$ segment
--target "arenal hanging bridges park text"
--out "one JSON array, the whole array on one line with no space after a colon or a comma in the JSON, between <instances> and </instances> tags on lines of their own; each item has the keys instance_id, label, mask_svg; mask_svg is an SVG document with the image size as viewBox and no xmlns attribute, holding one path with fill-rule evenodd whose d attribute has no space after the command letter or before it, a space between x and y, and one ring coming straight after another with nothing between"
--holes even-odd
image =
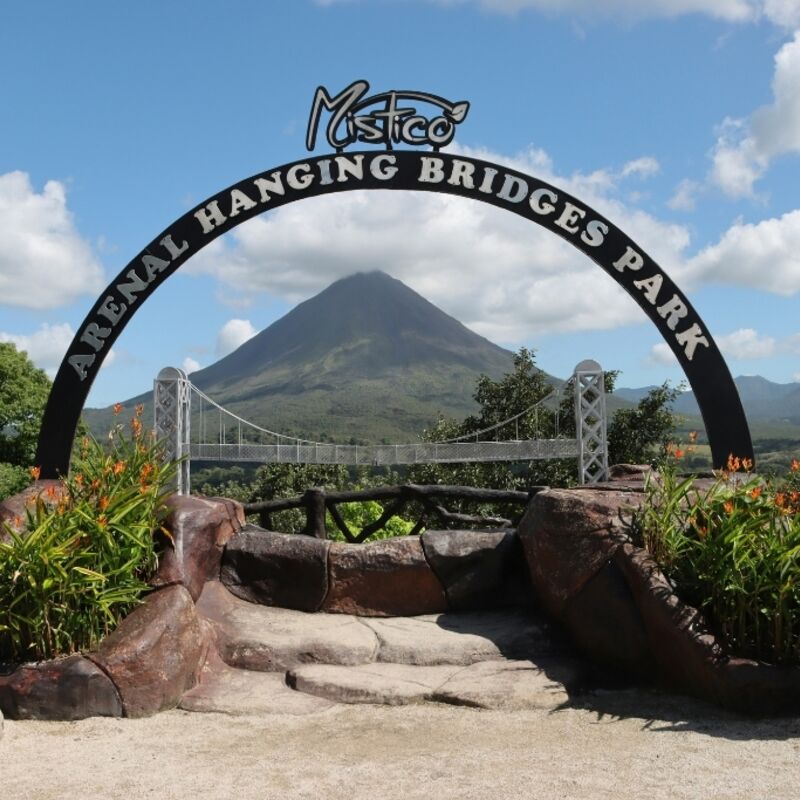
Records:
<instances>
[{"instance_id":1,"label":"arenal hanging bridges park text","mask_svg":"<svg viewBox=\"0 0 800 800\"><path fill-rule=\"evenodd\" d=\"M402 188L428 190L437 185L452 187L457 194L491 197L494 203L510 207L525 206L523 216L538 217L552 230L565 238L578 237L587 248L601 248L611 227L605 220L590 216L587 210L547 184L532 184L531 179L469 158L415 153L378 152L330 156L296 163L252 179L249 186L240 183L193 212L199 240L217 233L246 211L248 216L270 208L276 198L284 198L289 191L294 197L315 188L318 195L325 187L356 188L358 184L369 182L371 189L378 183L389 189L408 165L406 156L412 156L417 165L410 184L406 169L399 184ZM69 361L82 381L111 333L161 273L168 269L174 260L190 249L190 243L169 233L159 240L159 252L141 255L139 267L128 270L123 281L113 284L113 292L103 298L92 320L86 324L79 338L86 346L86 352L70 355ZM618 272L635 274L634 287L653 305L689 361L693 361L698 347L708 347L708 341L700 324L692 319L688 307L677 293L661 293L665 275L627 243L611 262ZM197 241L191 248L195 252L203 244Z\"/></svg>"}]
</instances>

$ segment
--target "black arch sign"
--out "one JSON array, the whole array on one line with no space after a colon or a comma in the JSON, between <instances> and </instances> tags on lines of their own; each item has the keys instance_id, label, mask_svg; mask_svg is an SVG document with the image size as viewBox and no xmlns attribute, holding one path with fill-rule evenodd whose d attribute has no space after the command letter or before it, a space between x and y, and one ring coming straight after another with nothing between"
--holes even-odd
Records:
<instances>
[{"instance_id":1,"label":"black arch sign","mask_svg":"<svg viewBox=\"0 0 800 800\"><path fill-rule=\"evenodd\" d=\"M43 418L36 459L43 478L67 473L76 427L90 387L114 341L143 302L190 257L219 236L260 213L308 197L359 189L410 190L446 193L486 202L517 214L561 236L591 258L631 294L656 327L679 360L695 394L706 427L715 467L724 467L730 454L753 459L751 437L736 388L719 350L692 305L661 268L613 224L577 199L534 177L489 162L443 153L395 150L334 154L294 162L243 180L208 199L161 233L119 273L97 300L75 336L55 378Z\"/></svg>"}]
</instances>

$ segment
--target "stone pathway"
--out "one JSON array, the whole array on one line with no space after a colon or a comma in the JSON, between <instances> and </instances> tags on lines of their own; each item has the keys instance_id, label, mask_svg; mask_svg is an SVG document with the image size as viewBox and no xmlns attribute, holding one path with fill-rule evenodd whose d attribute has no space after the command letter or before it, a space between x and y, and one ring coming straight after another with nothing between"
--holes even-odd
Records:
<instances>
[{"instance_id":1,"label":"stone pathway","mask_svg":"<svg viewBox=\"0 0 800 800\"><path fill-rule=\"evenodd\" d=\"M215 628L218 654L211 654L197 686L184 695L180 707L189 711L219 712L235 715L273 713L300 715L319 713L338 703L365 703L395 705L434 702L493 709L555 709L568 703L571 695L587 687L591 676L590 667L575 657L569 647L545 621L529 611L516 608L478 612L447 613L415 617L371 618L340 614L309 613L254 604L235 597L219 582L208 582L198 603L198 610Z\"/></svg>"}]
</instances>

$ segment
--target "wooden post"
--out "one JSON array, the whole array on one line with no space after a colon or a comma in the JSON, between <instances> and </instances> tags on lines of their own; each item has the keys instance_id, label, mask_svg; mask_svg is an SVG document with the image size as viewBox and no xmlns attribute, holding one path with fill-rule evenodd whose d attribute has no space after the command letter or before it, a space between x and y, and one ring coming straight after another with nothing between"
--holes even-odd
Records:
<instances>
[{"instance_id":1,"label":"wooden post","mask_svg":"<svg viewBox=\"0 0 800 800\"><path fill-rule=\"evenodd\" d=\"M259 526L267 530L273 530L272 526L271 515L269 511L265 510L261 510L259 513Z\"/></svg>"},{"instance_id":2,"label":"wooden post","mask_svg":"<svg viewBox=\"0 0 800 800\"><path fill-rule=\"evenodd\" d=\"M306 526L303 532L306 535L321 539L327 539L327 534L325 520L326 513L325 500L325 489L317 486L309 489L304 493L303 498L307 517Z\"/></svg>"}]
</instances>

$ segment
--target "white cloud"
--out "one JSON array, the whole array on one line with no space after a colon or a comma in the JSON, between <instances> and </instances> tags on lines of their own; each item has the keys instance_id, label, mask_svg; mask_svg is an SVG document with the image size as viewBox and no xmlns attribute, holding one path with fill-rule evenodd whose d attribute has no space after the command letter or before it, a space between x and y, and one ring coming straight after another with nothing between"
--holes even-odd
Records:
<instances>
[{"instance_id":1,"label":"white cloud","mask_svg":"<svg viewBox=\"0 0 800 800\"><path fill-rule=\"evenodd\" d=\"M727 230L716 244L707 247L689 260L685 269L678 271L690 280L731 284L769 291L780 295L789 296L800 291L800 210L795 210L777 218L767 219L755 224L736 223Z\"/></svg>"},{"instance_id":2,"label":"white cloud","mask_svg":"<svg viewBox=\"0 0 800 800\"><path fill-rule=\"evenodd\" d=\"M643 319L639 308L617 284L574 247L536 225L487 204L441 194L357 191L310 199L269 212L236 228L230 236L215 241L185 266L188 272L212 274L232 289L269 292L293 303L309 297L337 279L358 271L381 269L402 281L482 335L506 344L519 344L534 332L611 329ZM647 249L667 269L681 263L690 236L684 227L666 223L626 205L617 196L622 171L608 169L565 177L556 175L547 153L534 149L510 159L484 150L459 149L463 154L509 165L561 187L607 216ZM653 171L652 159L639 159L627 172L634 175Z\"/></svg>"},{"instance_id":3,"label":"white cloud","mask_svg":"<svg viewBox=\"0 0 800 800\"><path fill-rule=\"evenodd\" d=\"M792 377L793 381L798 382L800 382L800 372L796 372L798 373L794 373Z\"/></svg>"},{"instance_id":4,"label":"white cloud","mask_svg":"<svg viewBox=\"0 0 800 800\"><path fill-rule=\"evenodd\" d=\"M656 344L651 348L649 356L647 360L652 364L674 366L679 363L677 358L669 346L665 343L661 342Z\"/></svg>"},{"instance_id":5,"label":"white cloud","mask_svg":"<svg viewBox=\"0 0 800 800\"><path fill-rule=\"evenodd\" d=\"M640 0L428 0L439 5L454 6L472 3L487 11L512 14L524 10L532 10L552 14L582 15L588 17L608 16L630 18L671 18L694 13L702 14L732 22L752 21L758 17L761 3L756 0L648 0L644 2ZM316 0L319 5L328 6L352 0ZM792 0L766 0L767 4L777 6L790 4ZM775 14L783 14L782 10L776 8Z\"/></svg>"},{"instance_id":6,"label":"white cloud","mask_svg":"<svg viewBox=\"0 0 800 800\"><path fill-rule=\"evenodd\" d=\"M37 331L29 335L13 334L5 332L0 332L0 342L9 342L14 344L19 351L25 351L34 365L44 370L50 377L54 377L74 336L74 331L68 323L53 325L45 323ZM104 370L115 361L116 355L113 347L105 357L102 367Z\"/></svg>"},{"instance_id":7,"label":"white cloud","mask_svg":"<svg viewBox=\"0 0 800 800\"><path fill-rule=\"evenodd\" d=\"M259 332L257 330L249 320L235 319L230 319L220 330L217 337L216 352L218 357L224 356L236 349ZM194 359L186 359L185 363Z\"/></svg>"},{"instance_id":8,"label":"white cloud","mask_svg":"<svg viewBox=\"0 0 800 800\"><path fill-rule=\"evenodd\" d=\"M40 194L34 191L27 173L16 171L0 175L0 303L34 309L46 309L68 304L84 293L96 294L103 286L103 271L90 246L76 231L71 215L67 208L65 186L57 181L48 181Z\"/></svg>"},{"instance_id":9,"label":"white cloud","mask_svg":"<svg viewBox=\"0 0 800 800\"><path fill-rule=\"evenodd\" d=\"M198 361L191 357L186 357L182 363L182 368L184 372L188 375L200 369L201 365Z\"/></svg>"},{"instance_id":10,"label":"white cloud","mask_svg":"<svg viewBox=\"0 0 800 800\"><path fill-rule=\"evenodd\" d=\"M701 188L700 184L694 181L687 179L681 181L673 195L667 203L668 207L674 210L685 211L691 211L695 209L696 203L696 196Z\"/></svg>"},{"instance_id":11,"label":"white cloud","mask_svg":"<svg viewBox=\"0 0 800 800\"><path fill-rule=\"evenodd\" d=\"M771 337L761 335L752 328L743 328L722 336L717 336L715 340L722 353L727 357L739 360L750 360L768 358L776 353L776 341Z\"/></svg>"},{"instance_id":12,"label":"white cloud","mask_svg":"<svg viewBox=\"0 0 800 800\"><path fill-rule=\"evenodd\" d=\"M660 171L660 164L655 158L649 157L641 157L625 164L620 174L622 178L626 178L632 175L642 178L646 178L656 174Z\"/></svg>"},{"instance_id":13,"label":"white cloud","mask_svg":"<svg viewBox=\"0 0 800 800\"><path fill-rule=\"evenodd\" d=\"M800 30L792 40L783 45L775 56L775 70L772 83L773 102L756 110L748 120L726 119L721 126L713 153L713 163L709 179L732 197L753 196L755 182L766 172L772 160L782 155L800 152ZM788 18L789 3L776 4L782 6ZM798 3L793 3L794 12L798 15Z\"/></svg>"},{"instance_id":14,"label":"white cloud","mask_svg":"<svg viewBox=\"0 0 800 800\"><path fill-rule=\"evenodd\" d=\"M800 2L797 0L764 0L763 8L765 16L776 24L792 30L800 27Z\"/></svg>"}]
</instances>

